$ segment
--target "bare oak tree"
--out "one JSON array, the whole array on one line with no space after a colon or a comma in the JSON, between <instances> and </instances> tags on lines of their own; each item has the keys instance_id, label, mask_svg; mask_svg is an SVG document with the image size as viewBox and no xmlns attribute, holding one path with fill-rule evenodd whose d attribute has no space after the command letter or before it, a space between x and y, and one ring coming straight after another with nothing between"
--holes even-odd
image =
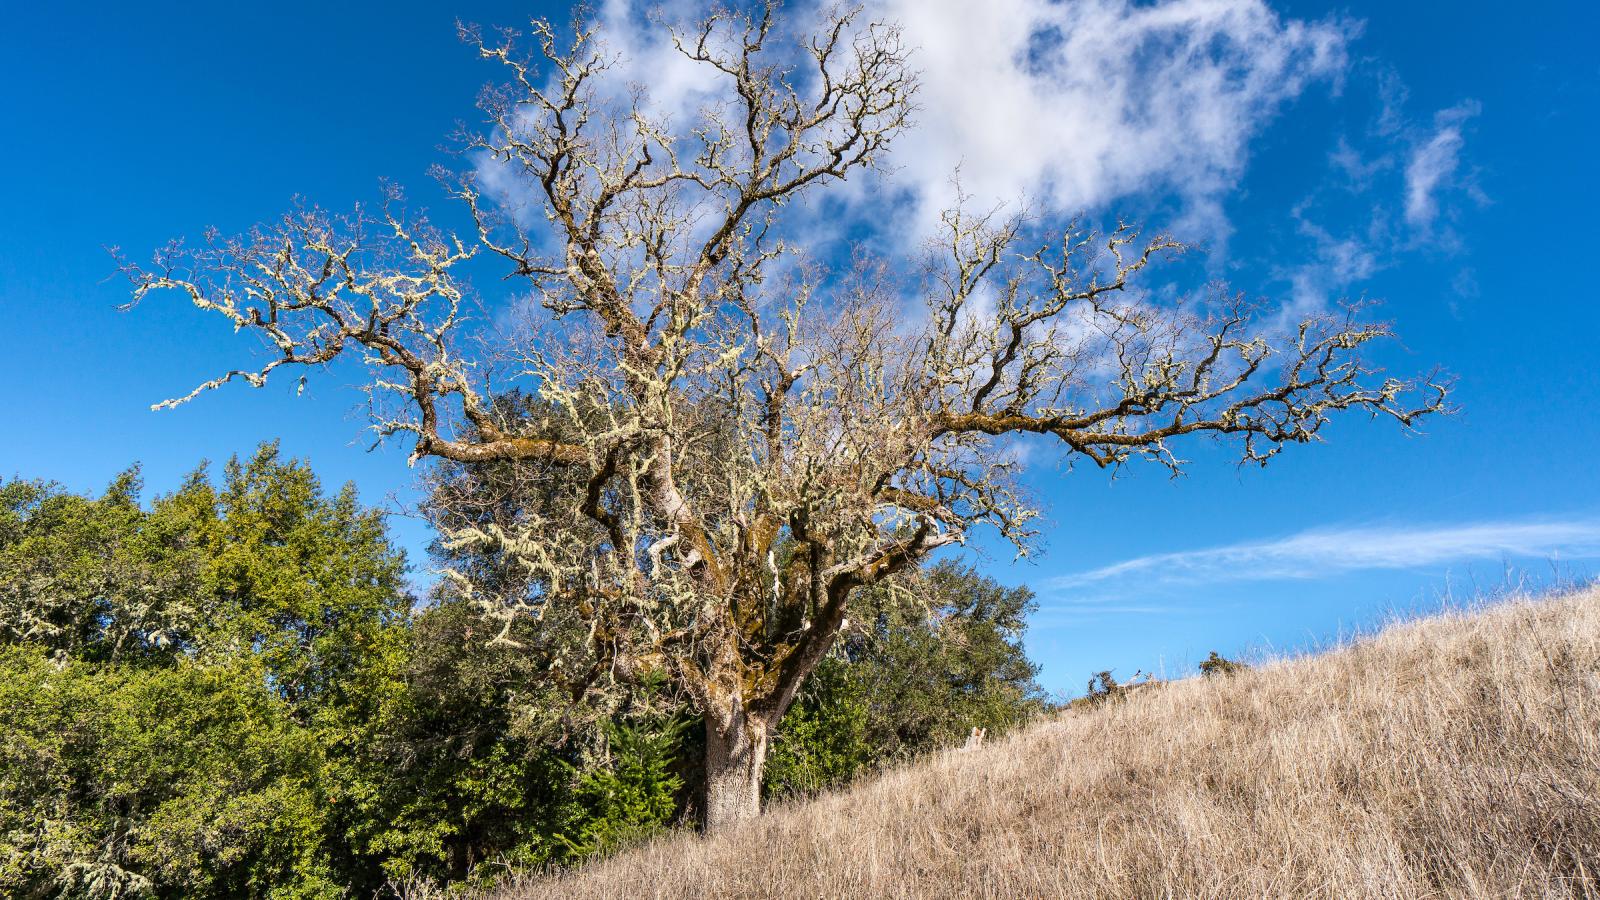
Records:
<instances>
[{"instance_id":1,"label":"bare oak tree","mask_svg":"<svg viewBox=\"0 0 1600 900\"><path fill-rule=\"evenodd\" d=\"M509 31L491 39L463 31L482 56L508 67L509 83L483 95L488 127L465 142L522 191L496 195L471 173L446 180L475 225L457 237L389 204L341 218L305 208L244 236L169 247L148 267L128 265L135 300L169 289L267 341L271 359L209 380L176 404L237 378L260 387L274 371L360 358L369 369L375 430L413 442L413 460L514 463L570 486L503 522L453 527L445 540L493 549L537 577L533 595L481 597L510 616L558 611L586 625L590 664L577 678L623 684L665 674L706 720L706 827L715 830L756 814L769 734L840 631L850 592L879 583L987 526L1026 548L1035 512L1016 485L1018 435L1052 437L1067 455L1112 468L1139 457L1179 471L1173 440L1206 433L1231 442L1247 461L1264 463L1288 444L1311 442L1336 410L1361 410L1408 426L1444 405L1442 385L1385 379L1363 361L1361 349L1390 332L1349 315L1313 319L1273 339L1250 307L1235 302L1169 303L1128 289L1134 277L1177 244L1120 227L1107 234L954 208L920 270L867 256L839 269L800 263L778 235L796 202L882 162L912 113L915 78L899 30L847 10L828 16L800 42L780 38L771 9L718 15L672 35L679 53L720 80L726 92L683 129L651 111L643 90L620 95L606 85L609 58L593 25L580 23L569 38L536 21L534 53L524 56ZM520 328L468 327L466 262L499 257L535 302ZM538 396L541 421L502 415L495 398L514 388Z\"/></svg>"}]
</instances>

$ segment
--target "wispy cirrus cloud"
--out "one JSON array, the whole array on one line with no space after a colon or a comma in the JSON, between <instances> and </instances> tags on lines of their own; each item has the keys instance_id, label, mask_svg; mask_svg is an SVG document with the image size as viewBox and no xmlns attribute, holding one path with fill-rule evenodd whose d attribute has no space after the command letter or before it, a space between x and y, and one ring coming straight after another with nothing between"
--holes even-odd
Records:
<instances>
[{"instance_id":1,"label":"wispy cirrus cloud","mask_svg":"<svg viewBox=\"0 0 1600 900\"><path fill-rule=\"evenodd\" d=\"M1464 124L1479 113L1480 105L1474 101L1468 101L1437 113L1435 120L1435 128L1431 136L1414 149L1406 166L1406 193L1405 212L1408 223L1421 228L1429 228L1440 213L1437 192L1453 183L1461 163L1460 156L1465 141L1463 134Z\"/></svg>"},{"instance_id":2,"label":"wispy cirrus cloud","mask_svg":"<svg viewBox=\"0 0 1600 900\"><path fill-rule=\"evenodd\" d=\"M1417 568L1459 561L1504 558L1600 558L1600 517L1557 520L1494 521L1442 526L1373 526L1305 531L1288 537L1188 551L1148 555L1051 580L1050 587L1057 589L1081 588L1102 583L1132 581L1182 583L1306 579L1360 570Z\"/></svg>"},{"instance_id":3,"label":"wispy cirrus cloud","mask_svg":"<svg viewBox=\"0 0 1600 900\"><path fill-rule=\"evenodd\" d=\"M1381 109L1359 140L1342 135L1327 158L1331 177L1295 206L1292 214L1303 237L1309 238L1310 257L1280 273L1293 289L1287 310L1300 315L1327 311L1335 298L1348 295L1352 288L1422 249L1460 252L1462 239L1453 226L1468 202L1482 207L1491 201L1477 183L1477 172L1466 151L1471 122L1481 113L1482 105L1471 98L1435 112L1429 123L1406 114L1407 92L1397 73L1384 64L1369 62L1355 73L1358 83L1374 78ZM1473 295L1472 274L1463 269L1454 286L1459 297Z\"/></svg>"}]
</instances>

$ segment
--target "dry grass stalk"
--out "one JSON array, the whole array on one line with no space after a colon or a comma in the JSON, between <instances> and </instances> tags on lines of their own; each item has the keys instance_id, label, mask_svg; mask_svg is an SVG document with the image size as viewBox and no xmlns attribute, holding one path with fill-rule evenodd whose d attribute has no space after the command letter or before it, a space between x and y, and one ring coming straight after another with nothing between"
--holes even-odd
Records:
<instances>
[{"instance_id":1,"label":"dry grass stalk","mask_svg":"<svg viewBox=\"0 0 1600 900\"><path fill-rule=\"evenodd\" d=\"M1515 600L1475 613L1453 613L1401 626L1326 655L1273 663L1228 679L1188 679L1092 709L1075 711L1023 733L893 772L856 788L776 810L735 832L709 839L674 835L570 875L526 880L503 888L498 900L562 897L670 898L681 897L1600 897L1600 589L1548 600Z\"/></svg>"}]
</instances>

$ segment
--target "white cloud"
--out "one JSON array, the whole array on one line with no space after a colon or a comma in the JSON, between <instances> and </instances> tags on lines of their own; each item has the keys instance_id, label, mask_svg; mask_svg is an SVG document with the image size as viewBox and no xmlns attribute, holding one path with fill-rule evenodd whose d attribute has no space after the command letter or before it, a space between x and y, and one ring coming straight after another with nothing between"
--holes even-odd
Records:
<instances>
[{"instance_id":1,"label":"white cloud","mask_svg":"<svg viewBox=\"0 0 1600 900\"><path fill-rule=\"evenodd\" d=\"M1190 232L1225 230L1219 200L1243 174L1249 144L1282 105L1317 80L1336 80L1344 70L1352 28L1343 22L1284 20L1260 0L1170 0L1153 4L1119 0L991 0L980 5L958 0L879 0L880 12L903 25L923 76L917 129L900 140L893 156L899 183L915 193L922 219L953 200L950 172L960 166L963 188L981 203L1016 201L1024 196L1052 211L1098 210L1129 195L1175 193L1184 199Z\"/></svg>"},{"instance_id":2,"label":"white cloud","mask_svg":"<svg viewBox=\"0 0 1600 900\"><path fill-rule=\"evenodd\" d=\"M668 118L681 128L690 125L702 106L722 98L728 92L723 78L709 67L690 60L673 45L670 35L662 25L643 13L643 5L627 0L605 0L598 11L599 31L605 52L611 60L611 69L601 85L612 90L614 99L620 99L637 86L644 88L648 112ZM703 10L690 11L689 7L703 4L677 4L678 17L668 20L675 25L703 14Z\"/></svg>"},{"instance_id":3,"label":"white cloud","mask_svg":"<svg viewBox=\"0 0 1600 900\"><path fill-rule=\"evenodd\" d=\"M1382 156L1370 161L1364 159L1362 153L1350 144L1347 138L1341 137L1333 151L1329 153L1329 162L1337 170L1343 173L1352 189L1358 191L1364 191L1370 184L1375 176L1392 166L1392 159L1387 156Z\"/></svg>"},{"instance_id":4,"label":"white cloud","mask_svg":"<svg viewBox=\"0 0 1600 900\"><path fill-rule=\"evenodd\" d=\"M1439 112L1435 117L1435 128L1432 135L1413 150L1406 167L1405 215L1409 223L1422 229L1430 226L1439 214L1438 192L1453 183L1460 161L1460 153L1464 145L1463 124L1479 113L1479 104L1469 101Z\"/></svg>"},{"instance_id":5,"label":"white cloud","mask_svg":"<svg viewBox=\"0 0 1600 900\"><path fill-rule=\"evenodd\" d=\"M900 138L890 155L889 188L908 197L912 219L889 230L916 239L933 228L936 213L955 201L952 174L961 169L961 188L980 206L1026 200L1052 213L1101 212L1114 201L1137 195L1181 197L1185 219L1177 229L1194 238L1224 239L1227 232L1220 201L1244 172L1249 144L1282 105L1316 81L1337 82L1346 67L1346 46L1355 28L1342 21L1283 20L1262 0L1079 0L1066 4L1055 0L869 0L873 18L901 23L922 79L915 127ZM680 129L692 126L698 109L719 99L724 89L708 68L688 62L672 47L661 26L644 15L645 0L604 0L597 13L606 49L617 58L604 87L612 98L642 86L652 111L667 114ZM847 189L881 222L884 196L862 194L859 181ZM692 21L708 4L695 0L671 7L672 21ZM785 11L800 22L814 15L820 4L803 0ZM509 200L515 186L484 171L490 189Z\"/></svg>"},{"instance_id":6,"label":"white cloud","mask_svg":"<svg viewBox=\"0 0 1600 900\"><path fill-rule=\"evenodd\" d=\"M1416 568L1456 561L1504 558L1600 558L1600 519L1488 521L1454 526L1380 526L1308 531L1280 539L1181 552L1149 555L1051 580L1051 588L1078 588L1103 582L1133 580L1189 583L1317 578L1356 570Z\"/></svg>"}]
</instances>

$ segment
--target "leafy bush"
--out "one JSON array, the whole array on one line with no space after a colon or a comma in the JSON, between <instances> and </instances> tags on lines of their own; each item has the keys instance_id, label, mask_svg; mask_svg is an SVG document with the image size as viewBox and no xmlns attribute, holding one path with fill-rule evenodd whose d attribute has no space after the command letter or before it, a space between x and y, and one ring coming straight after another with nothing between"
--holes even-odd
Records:
<instances>
[{"instance_id":1,"label":"leafy bush","mask_svg":"<svg viewBox=\"0 0 1600 900\"><path fill-rule=\"evenodd\" d=\"M1225 677L1249 670L1249 665L1223 657L1213 650L1206 659L1199 664L1199 669L1204 677Z\"/></svg>"},{"instance_id":2,"label":"leafy bush","mask_svg":"<svg viewBox=\"0 0 1600 900\"><path fill-rule=\"evenodd\" d=\"M775 795L811 793L849 780L871 766L879 756L869 737L871 710L861 682L843 661L833 657L824 661L812 675L799 700L782 719L769 754L765 776L765 791Z\"/></svg>"}]
</instances>

